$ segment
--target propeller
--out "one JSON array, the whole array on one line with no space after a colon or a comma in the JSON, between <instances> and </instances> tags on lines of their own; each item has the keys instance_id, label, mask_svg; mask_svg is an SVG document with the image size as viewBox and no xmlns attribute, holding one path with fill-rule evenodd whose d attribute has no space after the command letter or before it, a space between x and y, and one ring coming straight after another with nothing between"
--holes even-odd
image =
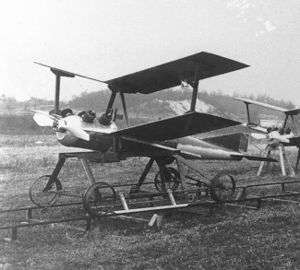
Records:
<instances>
[{"instance_id":1,"label":"propeller","mask_svg":"<svg viewBox=\"0 0 300 270\"><path fill-rule=\"evenodd\" d=\"M293 137L293 134L281 134L277 131L272 131L265 135L257 134L252 134L252 138L253 137L262 143L273 144L286 143L290 143L290 138Z\"/></svg>"},{"instance_id":2,"label":"propeller","mask_svg":"<svg viewBox=\"0 0 300 270\"><path fill-rule=\"evenodd\" d=\"M290 142L289 138L293 137L292 136L291 134L281 134L277 131L273 131L268 134L268 138L272 143L272 141L280 143L288 143Z\"/></svg>"},{"instance_id":3,"label":"propeller","mask_svg":"<svg viewBox=\"0 0 300 270\"><path fill-rule=\"evenodd\" d=\"M35 113L33 116L34 121L40 126L48 126L53 127L55 122L56 122L62 117L56 114L48 114L50 113L46 111L36 110L31 110Z\"/></svg>"},{"instance_id":4,"label":"propeller","mask_svg":"<svg viewBox=\"0 0 300 270\"><path fill-rule=\"evenodd\" d=\"M33 116L34 121L38 124L38 125L43 127L48 126L52 127L54 123L54 119L53 119L46 115L39 113L35 113Z\"/></svg>"},{"instance_id":5,"label":"propeller","mask_svg":"<svg viewBox=\"0 0 300 270\"><path fill-rule=\"evenodd\" d=\"M55 114L49 114L49 112L44 111L34 110L35 113L33 117L34 121L40 126L47 126L51 127L57 131L61 132L66 131L68 131L76 137L83 140L87 141L91 140L89 135L86 131L82 129L81 124L81 120L79 116L73 115L63 118L59 115Z\"/></svg>"},{"instance_id":6,"label":"propeller","mask_svg":"<svg viewBox=\"0 0 300 270\"><path fill-rule=\"evenodd\" d=\"M78 121L78 116L74 116L77 118L75 118L71 116L69 117L67 117L58 121L58 125L57 126L58 130L66 130L73 134L74 136L83 140L88 141L90 140L90 137L88 133L81 128L81 122Z\"/></svg>"}]
</instances>

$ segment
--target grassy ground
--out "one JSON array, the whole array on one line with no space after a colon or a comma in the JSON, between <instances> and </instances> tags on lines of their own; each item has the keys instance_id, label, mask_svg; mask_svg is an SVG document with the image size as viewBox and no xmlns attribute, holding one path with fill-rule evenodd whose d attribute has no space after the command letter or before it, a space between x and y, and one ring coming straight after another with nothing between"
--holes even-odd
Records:
<instances>
[{"instance_id":1,"label":"grassy ground","mask_svg":"<svg viewBox=\"0 0 300 270\"><path fill-rule=\"evenodd\" d=\"M299 223L299 206L290 204L267 203L258 211L227 207L214 208L212 212L205 208L201 210L202 215L194 215L186 213L177 213L164 218L164 226L158 231L148 228L143 224L133 222L116 220L107 220L94 225L94 230L88 235L64 225L20 229L17 242L0 242L0 269L56 269L299 269L299 250L296 242ZM28 188L35 179L41 175L50 173L55 164L58 152L71 150L58 145L52 136L0 136L0 203L1 209L29 205ZM142 171L146 160L137 158L119 163L93 167L97 180L117 183L124 182L135 182ZM208 175L212 177L219 171L229 171L238 178L254 176L259 163L245 161L241 162L199 162L199 167ZM62 182L69 186L76 186L81 193L89 185L79 163L79 161L68 161L60 176ZM75 209L49 210L45 213L34 212L34 216L60 216L72 213L82 214L80 207ZM72 223L72 225L84 228L83 222ZM8 232L0 231L1 238L7 236ZM153 179L155 170L148 177ZM268 179L277 178L273 176Z\"/></svg>"}]
</instances>

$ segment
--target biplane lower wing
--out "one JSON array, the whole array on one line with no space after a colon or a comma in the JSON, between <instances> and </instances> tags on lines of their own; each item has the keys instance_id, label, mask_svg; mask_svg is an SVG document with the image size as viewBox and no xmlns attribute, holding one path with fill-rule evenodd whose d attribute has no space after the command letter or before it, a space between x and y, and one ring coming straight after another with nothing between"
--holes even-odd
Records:
<instances>
[{"instance_id":1,"label":"biplane lower wing","mask_svg":"<svg viewBox=\"0 0 300 270\"><path fill-rule=\"evenodd\" d=\"M192 135L204 132L207 132L218 129L232 126L241 124L239 122L208 114L196 112L189 112L185 114L162 120L128 128L120 130L116 132L111 133L111 135L121 136L144 140L148 142L162 141L174 139Z\"/></svg>"}]
</instances>

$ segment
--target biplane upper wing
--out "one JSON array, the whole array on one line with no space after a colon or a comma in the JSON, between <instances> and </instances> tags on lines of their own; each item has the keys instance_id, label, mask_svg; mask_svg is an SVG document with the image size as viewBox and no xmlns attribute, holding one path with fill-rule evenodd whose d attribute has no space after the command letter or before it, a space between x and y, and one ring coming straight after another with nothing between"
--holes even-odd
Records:
<instances>
[{"instance_id":1,"label":"biplane upper wing","mask_svg":"<svg viewBox=\"0 0 300 270\"><path fill-rule=\"evenodd\" d=\"M193 80L195 75L195 70L199 71L198 78L199 80L223 74L248 67L248 65L230 59L206 52L201 52L196 54L192 55L173 61L153 67L134 73L109 80L105 81L112 90L127 93L139 93L148 94L168 88L180 85L183 80L188 82Z\"/></svg>"},{"instance_id":2,"label":"biplane upper wing","mask_svg":"<svg viewBox=\"0 0 300 270\"><path fill-rule=\"evenodd\" d=\"M151 142L169 140L183 137L199 133L206 132L217 129L223 128L241 124L239 122L208 114L196 112L188 112L188 113L170 118L136 126L131 127L124 129L111 133L113 135L129 137L147 141Z\"/></svg>"},{"instance_id":3,"label":"biplane upper wing","mask_svg":"<svg viewBox=\"0 0 300 270\"><path fill-rule=\"evenodd\" d=\"M278 106L274 106L266 103L256 101L246 98L234 98L237 100L244 102L244 103L257 105L262 107L277 111L290 115L296 115L300 113L300 108L294 109L286 109Z\"/></svg>"}]
</instances>

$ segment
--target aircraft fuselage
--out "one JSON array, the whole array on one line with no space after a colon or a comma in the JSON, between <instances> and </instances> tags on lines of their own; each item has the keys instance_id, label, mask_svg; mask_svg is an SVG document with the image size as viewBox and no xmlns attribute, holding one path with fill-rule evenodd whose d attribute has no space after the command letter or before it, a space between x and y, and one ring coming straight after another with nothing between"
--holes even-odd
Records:
<instances>
[{"instance_id":1,"label":"aircraft fuselage","mask_svg":"<svg viewBox=\"0 0 300 270\"><path fill-rule=\"evenodd\" d=\"M196 138L191 136L180 138L172 140L160 142L155 142L162 145L171 147L180 150L185 158L190 159L194 159L188 155L190 154L195 155L200 159L227 160L231 160L235 159L230 154L236 154L236 152L215 144L210 143ZM63 145L70 147L75 147L87 149L101 152L105 152L113 148L113 138L108 134L102 134L91 132L89 132L90 136L90 140L86 141L77 138L70 133L66 132L63 133L57 132L57 137L59 142ZM122 153L126 153L127 156L150 156L157 155L157 152L153 153L151 148L146 145L142 145L131 142L125 140L121 140L120 149L118 150Z\"/></svg>"}]
</instances>

